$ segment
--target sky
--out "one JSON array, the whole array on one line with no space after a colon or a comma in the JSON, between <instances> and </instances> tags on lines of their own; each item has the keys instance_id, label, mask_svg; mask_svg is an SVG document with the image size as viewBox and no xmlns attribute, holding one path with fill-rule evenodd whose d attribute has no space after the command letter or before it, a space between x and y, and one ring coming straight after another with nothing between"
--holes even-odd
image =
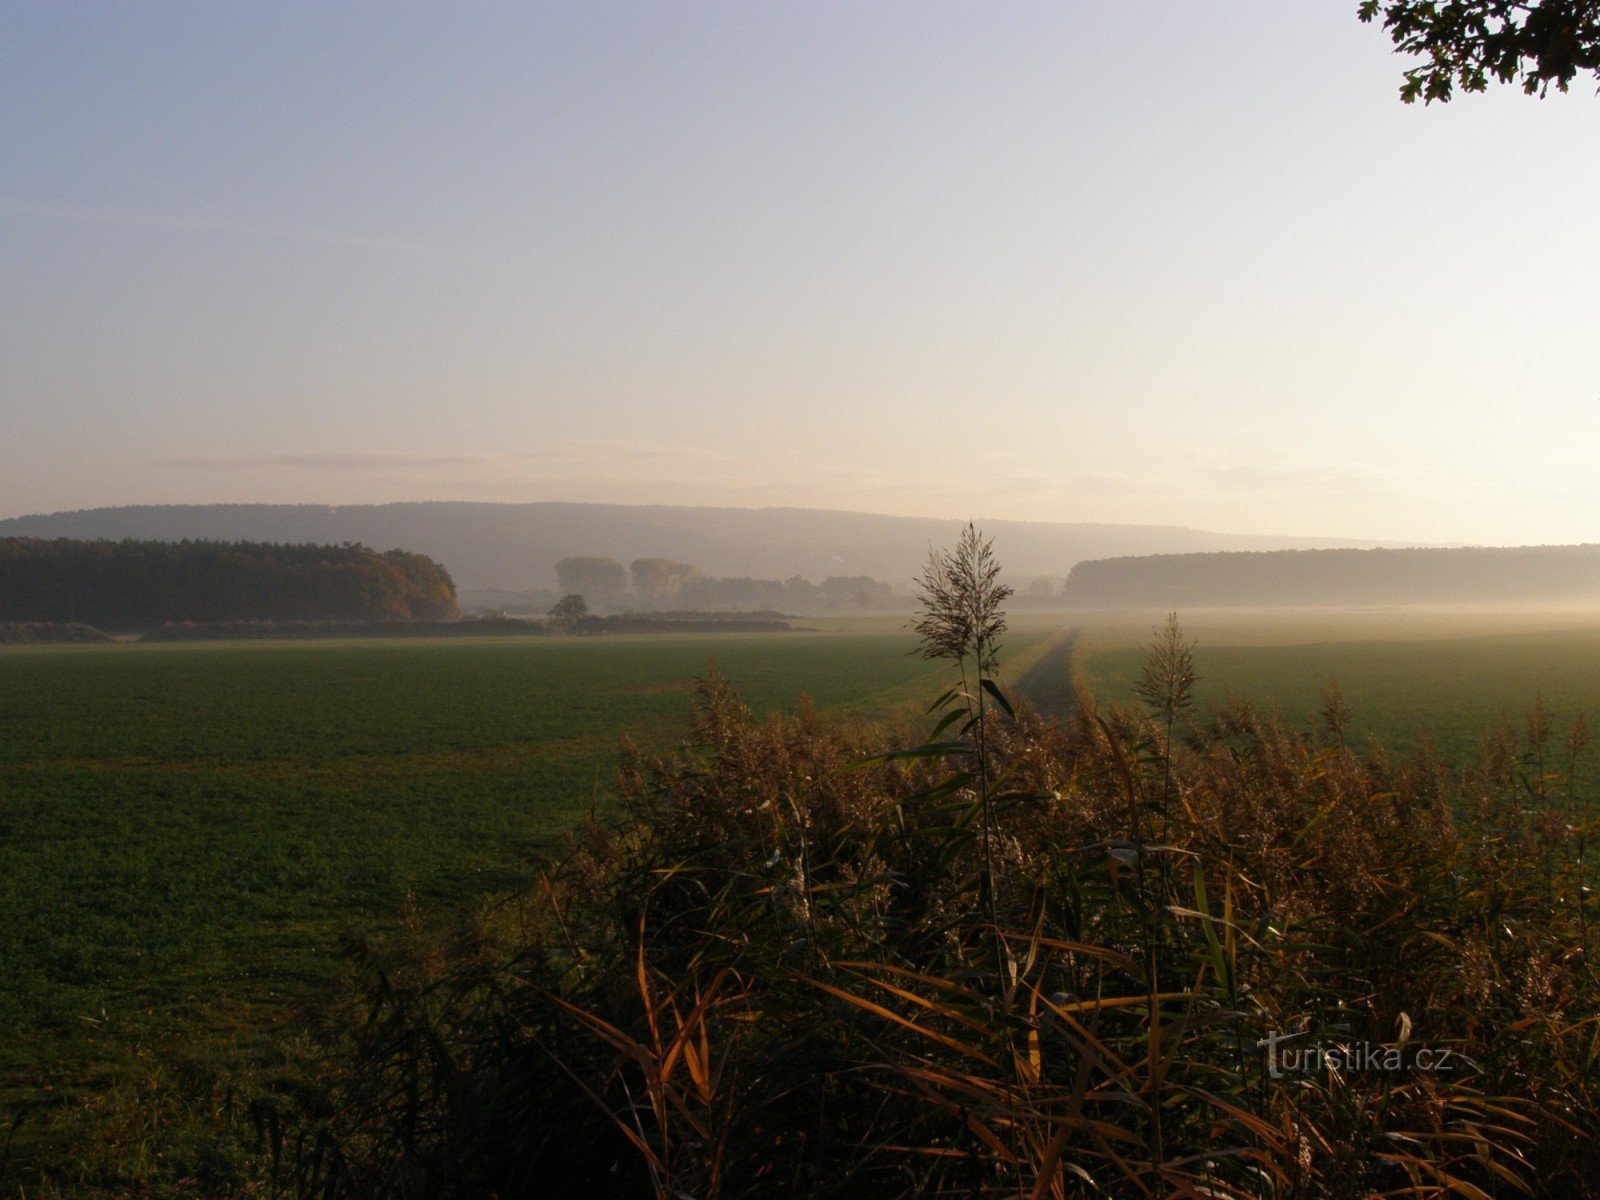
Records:
<instances>
[{"instance_id":1,"label":"sky","mask_svg":"<svg viewBox=\"0 0 1600 1200\"><path fill-rule=\"evenodd\" d=\"M1495 544L1600 541L1600 103L1591 81L1540 101L1509 88L1428 107L1398 101L1403 61L1351 1L738 2L61 4L12 0L0 9L0 516L138 503L552 500L821 507L940 517L1178 524L1229 532Z\"/></svg>"}]
</instances>

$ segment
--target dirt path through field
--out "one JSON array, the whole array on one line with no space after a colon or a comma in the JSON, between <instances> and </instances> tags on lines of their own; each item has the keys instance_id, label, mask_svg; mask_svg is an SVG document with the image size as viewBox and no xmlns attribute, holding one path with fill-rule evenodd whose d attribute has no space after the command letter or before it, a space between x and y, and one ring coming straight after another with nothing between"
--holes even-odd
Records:
<instances>
[{"instance_id":1,"label":"dirt path through field","mask_svg":"<svg viewBox=\"0 0 1600 1200\"><path fill-rule=\"evenodd\" d=\"M1059 718L1069 716L1076 707L1077 693L1072 676L1072 658L1079 630L1075 627L1061 633L1017 681L1016 688L1041 714Z\"/></svg>"}]
</instances>

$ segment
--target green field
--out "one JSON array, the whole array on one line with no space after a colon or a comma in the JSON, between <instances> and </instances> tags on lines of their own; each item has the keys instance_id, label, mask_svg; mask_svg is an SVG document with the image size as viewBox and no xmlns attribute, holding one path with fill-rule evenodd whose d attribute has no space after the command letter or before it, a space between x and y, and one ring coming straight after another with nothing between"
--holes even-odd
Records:
<instances>
[{"instance_id":1,"label":"green field","mask_svg":"<svg viewBox=\"0 0 1600 1200\"><path fill-rule=\"evenodd\" d=\"M1404 748L1426 734L1451 763L1470 758L1504 718L1521 731L1528 708L1540 697L1552 715L1558 742L1579 714L1600 721L1600 617L1582 613L1507 613L1402 611L1343 613L1180 613L1185 633L1197 640L1198 707L1220 702L1231 693L1302 723L1314 717L1327 681L1336 680L1352 713L1351 733L1354 743ZM1100 698L1131 703L1141 658L1159 614L1141 618L1098 616L1084 620L1073 666L1078 679ZM1577 783L1591 795L1600 784L1600 750L1578 763Z\"/></svg>"},{"instance_id":2,"label":"green field","mask_svg":"<svg viewBox=\"0 0 1600 1200\"><path fill-rule=\"evenodd\" d=\"M898 620L793 634L21 648L0 650L0 1095L0 1151L13 1113L28 1111L19 1144L47 1138L52 1121L169 1061L234 1064L259 1055L272 1032L338 978L341 937L393 929L406 907L439 917L527 881L526 852L547 844L609 792L621 737L664 748L682 738L694 682L711 659L756 710L791 710L803 693L824 709L875 718L917 711L941 687L941 669L920 659ZM1023 657L1046 639L1038 630L1011 641Z\"/></svg>"},{"instance_id":3,"label":"green field","mask_svg":"<svg viewBox=\"0 0 1600 1200\"><path fill-rule=\"evenodd\" d=\"M711 658L756 710L791 710L802 693L827 710L876 718L914 715L944 684L943 668L913 656L914 638L888 618L796 634L60 647L0 649L0 1122L0 1163L11 1117L26 1114L17 1136L29 1196L52 1180L99 1180L100 1191L165 1180L152 1194L206 1194L205 1158L239 1156L237 1090L292 1073L291 1033L341 976L341 939L385 935L410 911L437 922L528 881L527 852L548 845L594 804L606 804L621 737L664 748L681 739L695 681ZM1353 736L1404 745L1426 726L1448 757L1470 755L1485 732L1541 695L1563 726L1579 710L1600 715L1600 618L1574 613L1182 613L1197 650L1201 705L1232 692L1305 720L1329 677L1337 678L1354 713ZM1030 678L1041 698L1068 696L1066 633L1072 632L1070 671L1100 697L1127 701L1158 614L1025 614L1009 639L1010 679ZM167 1184L198 1172L203 1182L188 1190ZM1593 762L1580 776L1591 789L1600 779Z\"/></svg>"}]
</instances>

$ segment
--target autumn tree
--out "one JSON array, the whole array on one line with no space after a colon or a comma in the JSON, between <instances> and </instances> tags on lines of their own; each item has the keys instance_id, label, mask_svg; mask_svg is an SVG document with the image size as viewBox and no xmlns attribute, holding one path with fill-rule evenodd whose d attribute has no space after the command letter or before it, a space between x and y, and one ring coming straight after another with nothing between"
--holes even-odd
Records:
<instances>
[{"instance_id":1,"label":"autumn tree","mask_svg":"<svg viewBox=\"0 0 1600 1200\"><path fill-rule=\"evenodd\" d=\"M586 602L581 594L572 593L563 596L548 612L553 623L563 628L570 629L590 613Z\"/></svg>"},{"instance_id":2,"label":"autumn tree","mask_svg":"<svg viewBox=\"0 0 1600 1200\"><path fill-rule=\"evenodd\" d=\"M1600 0L1361 0L1358 12L1362 22L1380 21L1399 52L1422 56L1426 61L1406 71L1400 93L1406 104L1418 100L1448 102L1457 87L1466 92L1484 92L1491 79L1505 84L1518 83L1527 94L1545 95L1552 84L1563 93L1579 73L1592 73L1600 80Z\"/></svg>"},{"instance_id":3,"label":"autumn tree","mask_svg":"<svg viewBox=\"0 0 1600 1200\"><path fill-rule=\"evenodd\" d=\"M455 586L445 567L423 556L398 550L379 552L362 545L303 545L197 541L175 542L0 538L0 621L84 622L116 630L144 629L167 622L314 620L395 621L452 619L458 614Z\"/></svg>"}]
</instances>

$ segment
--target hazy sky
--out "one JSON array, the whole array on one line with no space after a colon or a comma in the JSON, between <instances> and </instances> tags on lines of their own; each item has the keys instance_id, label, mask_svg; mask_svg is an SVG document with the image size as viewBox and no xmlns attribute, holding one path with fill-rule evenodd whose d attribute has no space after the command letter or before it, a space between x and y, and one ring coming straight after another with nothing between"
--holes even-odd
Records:
<instances>
[{"instance_id":1,"label":"hazy sky","mask_svg":"<svg viewBox=\"0 0 1600 1200\"><path fill-rule=\"evenodd\" d=\"M1348 0L1309 2L869 3L35 4L10 0L0 23L0 515L146 502L568 499L829 507L939 516L1178 523L1228 531L1494 542L1600 541L1600 102L1589 83L1540 103L1509 89L1425 109L1396 99L1403 63Z\"/></svg>"}]
</instances>

